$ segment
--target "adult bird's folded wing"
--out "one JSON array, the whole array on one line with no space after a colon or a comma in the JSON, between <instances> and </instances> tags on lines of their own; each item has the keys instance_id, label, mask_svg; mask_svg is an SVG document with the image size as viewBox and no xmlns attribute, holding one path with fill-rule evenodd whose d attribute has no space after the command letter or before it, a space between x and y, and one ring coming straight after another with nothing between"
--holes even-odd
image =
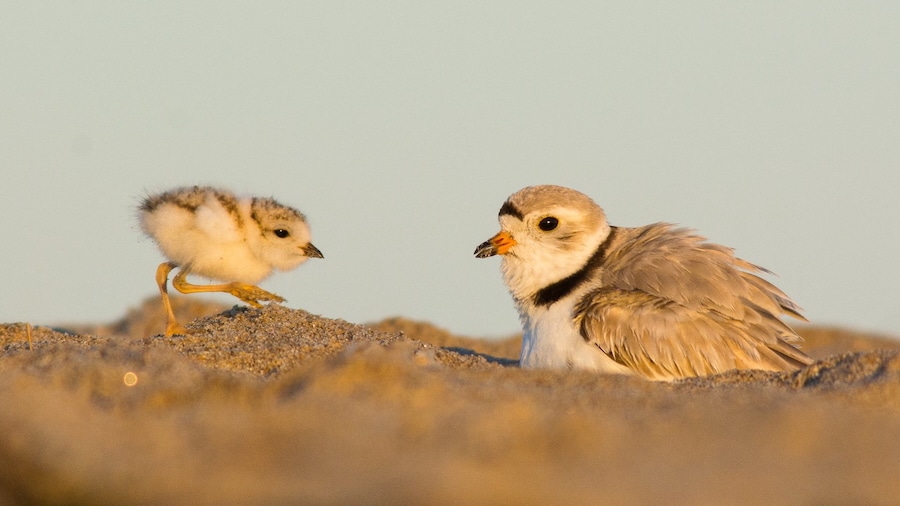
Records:
<instances>
[{"instance_id":1,"label":"adult bird's folded wing","mask_svg":"<svg viewBox=\"0 0 900 506\"><path fill-rule=\"evenodd\" d=\"M612 359L651 379L670 380L682 377L710 375L737 368L779 371L788 370L811 363L811 359L790 344L797 336L774 316L757 313L757 318L738 320L704 307L690 308L673 301L647 293L613 288L602 288L588 294L576 308L575 322L586 341L597 346Z\"/></svg>"}]
</instances>

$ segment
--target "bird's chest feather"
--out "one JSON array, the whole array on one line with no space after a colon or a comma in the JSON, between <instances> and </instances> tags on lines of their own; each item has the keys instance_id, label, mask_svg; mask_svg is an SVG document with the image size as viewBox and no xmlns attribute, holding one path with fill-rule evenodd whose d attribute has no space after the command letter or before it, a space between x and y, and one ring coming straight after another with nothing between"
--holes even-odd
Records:
<instances>
[{"instance_id":1,"label":"bird's chest feather","mask_svg":"<svg viewBox=\"0 0 900 506\"><path fill-rule=\"evenodd\" d=\"M628 369L612 360L596 346L585 341L573 322L574 297L546 307L537 308L533 306L520 311L523 327L523 340L520 361L521 368L572 368L592 370L611 373L630 373Z\"/></svg>"}]
</instances>

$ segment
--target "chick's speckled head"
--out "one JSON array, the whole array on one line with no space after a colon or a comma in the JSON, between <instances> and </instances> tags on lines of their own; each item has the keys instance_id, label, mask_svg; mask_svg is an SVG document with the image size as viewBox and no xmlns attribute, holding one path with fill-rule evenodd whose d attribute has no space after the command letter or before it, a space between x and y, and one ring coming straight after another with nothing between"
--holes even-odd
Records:
<instances>
[{"instance_id":1,"label":"chick's speckled head","mask_svg":"<svg viewBox=\"0 0 900 506\"><path fill-rule=\"evenodd\" d=\"M251 218L259 229L259 233L252 242L259 256L263 258L275 268L284 271L292 269L310 258L323 258L323 254L310 242L310 229L304 215L295 209L283 205L272 199L266 198L255 198L251 200L250 211Z\"/></svg>"}]
</instances>

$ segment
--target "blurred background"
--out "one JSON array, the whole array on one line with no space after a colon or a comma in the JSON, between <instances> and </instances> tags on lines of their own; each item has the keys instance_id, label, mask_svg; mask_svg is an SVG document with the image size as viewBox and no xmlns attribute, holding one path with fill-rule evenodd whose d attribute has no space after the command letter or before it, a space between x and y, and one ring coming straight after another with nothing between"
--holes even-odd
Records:
<instances>
[{"instance_id":1,"label":"blurred background","mask_svg":"<svg viewBox=\"0 0 900 506\"><path fill-rule=\"evenodd\" d=\"M287 298L287 306L360 323L395 315L427 320L458 333L490 337L518 332L518 320L499 273L499 259L476 260L473 249L497 231L496 213L506 197L523 186L548 183L571 186L595 198L615 225L635 226L663 220L683 224L780 275L772 280L801 304L812 322L900 335L900 265L900 57L900 4L887 2L597 2L106 2L0 3L0 207L3 234L0 320L45 323L110 321L157 292L153 274L162 257L137 226L135 207L146 194L184 185L213 184L241 193L271 196L308 214L315 243L327 257L266 280L261 286Z\"/></svg>"}]
</instances>

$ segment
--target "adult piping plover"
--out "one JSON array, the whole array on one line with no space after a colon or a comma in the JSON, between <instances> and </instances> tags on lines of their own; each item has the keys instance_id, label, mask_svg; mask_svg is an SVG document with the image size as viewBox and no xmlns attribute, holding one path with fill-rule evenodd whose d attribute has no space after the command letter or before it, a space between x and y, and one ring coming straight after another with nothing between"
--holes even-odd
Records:
<instances>
[{"instance_id":1,"label":"adult piping plover","mask_svg":"<svg viewBox=\"0 0 900 506\"><path fill-rule=\"evenodd\" d=\"M779 289L755 274L768 271L734 256L731 248L709 243L691 231L663 223L634 228L610 227L602 209L585 194L560 186L526 187L508 198L499 211L501 231L474 251L478 259L502 254L501 270L524 325L520 362L522 367L583 368L613 373L634 374L657 380L706 375L736 369L790 370L813 361L792 345L802 339L779 318L786 314L805 321L798 306Z\"/></svg>"},{"instance_id":2,"label":"adult piping plover","mask_svg":"<svg viewBox=\"0 0 900 506\"><path fill-rule=\"evenodd\" d=\"M181 293L226 292L255 307L260 307L259 301L283 302L283 298L253 285L270 275L274 269L284 271L291 270L310 258L323 258L322 254L310 241L310 229L303 214L270 198L247 197L240 198L225 190L196 186L179 188L147 197L139 206L139 217L142 230L155 241L168 261L158 265L156 279L168 319L165 335L184 334L185 330L176 321L167 292L167 277L172 268L181 267L171 282ZM211 285L194 285L185 280L188 274L195 274L226 283Z\"/></svg>"}]
</instances>

